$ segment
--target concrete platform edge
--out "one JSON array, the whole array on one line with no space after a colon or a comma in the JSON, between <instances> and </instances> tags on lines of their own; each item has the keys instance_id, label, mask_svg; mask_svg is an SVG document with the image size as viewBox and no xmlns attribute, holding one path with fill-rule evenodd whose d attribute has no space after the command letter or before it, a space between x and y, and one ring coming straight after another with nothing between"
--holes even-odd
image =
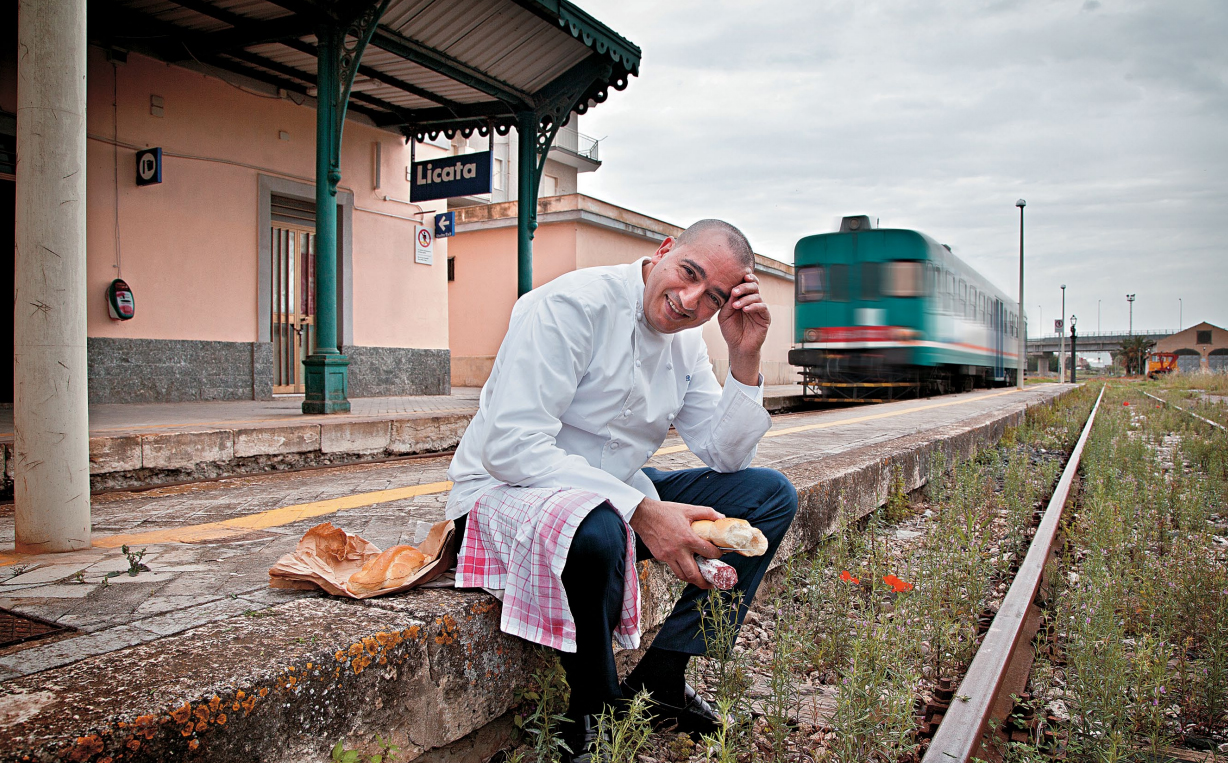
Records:
<instances>
[{"instance_id":1,"label":"concrete platform edge","mask_svg":"<svg viewBox=\"0 0 1228 766\"><path fill-rule=\"evenodd\" d=\"M342 737L350 748L377 753L377 734L401 748L397 758L435 760L485 756L486 737L507 738L506 715L519 688L544 656L534 646L499 632L500 603L482 593L429 588L392 598L357 603L324 597L301 599L32 674L0 682L0 760L329 760L329 749ZM896 476L908 492L924 485L934 453L944 452L949 466L999 439L1006 428L1020 422L1027 407L1047 403L1062 394L1055 392L1036 401L843 454L794 465L785 471L799 489L800 513L773 566L814 547L837 527L841 510L851 519L864 515L883 504ZM642 572L642 610L645 634L661 622L676 589L663 566L648 562Z\"/></svg>"}]
</instances>

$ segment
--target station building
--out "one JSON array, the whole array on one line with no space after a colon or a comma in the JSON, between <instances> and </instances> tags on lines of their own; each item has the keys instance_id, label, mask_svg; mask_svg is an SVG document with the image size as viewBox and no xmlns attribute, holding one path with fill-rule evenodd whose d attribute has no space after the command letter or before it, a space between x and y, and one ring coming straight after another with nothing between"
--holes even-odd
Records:
<instances>
[{"instance_id":1,"label":"station building","mask_svg":"<svg viewBox=\"0 0 1228 766\"><path fill-rule=\"evenodd\" d=\"M90 45L87 60L87 339L89 401L94 404L271 398L304 392L304 361L315 344L315 99L194 59L169 63L140 53ZM516 297L518 134L424 137L413 150L419 161L492 149L493 188L489 194L409 203L411 149L402 131L351 110L346 119L337 200L337 330L340 350L349 358L349 397L444 394L454 385L484 384ZM600 168L598 143L578 131L579 117L575 113L556 135L543 166L533 260L534 287L574 268L623 263L648 254L681 227L578 194L581 175ZM0 51L0 240L11 242L16 178L17 43L16 2L8 2ZM764 365L766 383L795 382L787 360L792 313L792 266L759 255L758 273L774 317ZM435 239L430 263L415 258L415 231L449 208L456 211L457 237ZM12 324L0 329L0 402L12 402ZM124 321L111 315L107 289L117 277L135 294L135 315ZM137 154L156 147L161 151L161 182L137 185ZM718 372L724 376L724 346L715 322L705 331ZM12 260L0 266L0 280L12 291Z\"/></svg>"},{"instance_id":2,"label":"station building","mask_svg":"<svg viewBox=\"0 0 1228 766\"><path fill-rule=\"evenodd\" d=\"M1178 370L1185 373L1198 372L1228 372L1228 330L1206 322L1202 322L1158 341L1152 351L1177 354Z\"/></svg>"}]
</instances>

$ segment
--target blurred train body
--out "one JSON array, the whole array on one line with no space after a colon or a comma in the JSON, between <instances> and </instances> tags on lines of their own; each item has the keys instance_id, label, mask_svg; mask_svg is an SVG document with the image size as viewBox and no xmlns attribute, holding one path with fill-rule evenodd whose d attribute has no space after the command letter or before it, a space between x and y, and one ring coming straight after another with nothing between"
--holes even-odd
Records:
<instances>
[{"instance_id":1,"label":"blurred train body","mask_svg":"<svg viewBox=\"0 0 1228 766\"><path fill-rule=\"evenodd\" d=\"M839 232L804 237L795 248L795 336L788 362L800 368L806 399L830 401L885 401L906 396L929 395L993 385L1014 385L1020 325L1016 302L955 256L948 247L915 230L873 228L867 216L844 217Z\"/></svg>"}]
</instances>

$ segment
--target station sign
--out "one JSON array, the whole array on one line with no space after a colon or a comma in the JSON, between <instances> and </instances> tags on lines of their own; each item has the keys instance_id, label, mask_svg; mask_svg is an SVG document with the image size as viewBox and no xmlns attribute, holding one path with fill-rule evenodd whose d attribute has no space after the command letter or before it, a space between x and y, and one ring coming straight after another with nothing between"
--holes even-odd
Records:
<instances>
[{"instance_id":1,"label":"station sign","mask_svg":"<svg viewBox=\"0 0 1228 766\"><path fill-rule=\"evenodd\" d=\"M436 214L434 218L435 238L437 239L453 237L455 230L455 211Z\"/></svg>"},{"instance_id":2,"label":"station sign","mask_svg":"<svg viewBox=\"0 0 1228 766\"><path fill-rule=\"evenodd\" d=\"M415 225L414 248L415 262L419 264L429 265L433 265L433 249L434 235L431 228L423 225Z\"/></svg>"},{"instance_id":3,"label":"station sign","mask_svg":"<svg viewBox=\"0 0 1228 766\"><path fill-rule=\"evenodd\" d=\"M486 151L413 162L410 169L410 202L417 202L489 193L492 187L491 162L491 152Z\"/></svg>"},{"instance_id":4,"label":"station sign","mask_svg":"<svg viewBox=\"0 0 1228 766\"><path fill-rule=\"evenodd\" d=\"M162 149L158 147L143 150L136 152L136 186L142 186L162 183Z\"/></svg>"},{"instance_id":5,"label":"station sign","mask_svg":"<svg viewBox=\"0 0 1228 766\"><path fill-rule=\"evenodd\" d=\"M1054 320L1054 328L1055 334L1062 334L1063 330L1063 320L1059 319Z\"/></svg>"}]
</instances>

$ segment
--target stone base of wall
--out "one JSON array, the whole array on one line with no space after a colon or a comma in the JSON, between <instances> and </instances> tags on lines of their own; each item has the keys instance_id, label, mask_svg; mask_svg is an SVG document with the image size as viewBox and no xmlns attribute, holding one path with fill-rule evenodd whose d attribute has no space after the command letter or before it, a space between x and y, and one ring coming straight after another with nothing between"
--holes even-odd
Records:
<instances>
[{"instance_id":1,"label":"stone base of wall","mask_svg":"<svg viewBox=\"0 0 1228 766\"><path fill-rule=\"evenodd\" d=\"M272 399L273 354L272 343L90 337L87 341L89 400L90 404Z\"/></svg>"},{"instance_id":2,"label":"stone base of wall","mask_svg":"<svg viewBox=\"0 0 1228 766\"><path fill-rule=\"evenodd\" d=\"M431 349L348 346L343 351L350 360L348 385L350 397L404 396L425 395L446 395L450 393L450 352L446 349Z\"/></svg>"},{"instance_id":3,"label":"stone base of wall","mask_svg":"<svg viewBox=\"0 0 1228 766\"><path fill-rule=\"evenodd\" d=\"M451 360L451 385L457 387L480 387L484 386L492 370L495 357L491 356L454 356Z\"/></svg>"}]
</instances>

